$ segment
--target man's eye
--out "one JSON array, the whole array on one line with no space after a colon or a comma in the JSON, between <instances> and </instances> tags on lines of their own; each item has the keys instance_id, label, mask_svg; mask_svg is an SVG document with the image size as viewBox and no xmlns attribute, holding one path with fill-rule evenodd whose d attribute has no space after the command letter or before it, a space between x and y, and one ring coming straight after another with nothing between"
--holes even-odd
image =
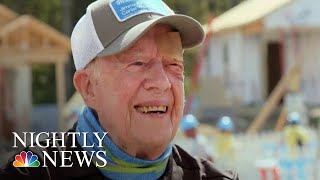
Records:
<instances>
[{"instance_id":1,"label":"man's eye","mask_svg":"<svg viewBox=\"0 0 320 180\"><path fill-rule=\"evenodd\" d=\"M140 66L144 65L144 62L138 61L133 63L130 65Z\"/></svg>"},{"instance_id":2,"label":"man's eye","mask_svg":"<svg viewBox=\"0 0 320 180\"><path fill-rule=\"evenodd\" d=\"M147 63L143 61L135 61L131 63L127 66L127 70L134 72L144 70L142 69L146 68L146 65Z\"/></svg>"},{"instance_id":3,"label":"man's eye","mask_svg":"<svg viewBox=\"0 0 320 180\"><path fill-rule=\"evenodd\" d=\"M172 63L169 65L176 66L181 66L181 65L176 63Z\"/></svg>"},{"instance_id":4,"label":"man's eye","mask_svg":"<svg viewBox=\"0 0 320 180\"><path fill-rule=\"evenodd\" d=\"M184 69L184 67L183 63L170 63L169 65L173 67L178 68L182 70Z\"/></svg>"}]
</instances>

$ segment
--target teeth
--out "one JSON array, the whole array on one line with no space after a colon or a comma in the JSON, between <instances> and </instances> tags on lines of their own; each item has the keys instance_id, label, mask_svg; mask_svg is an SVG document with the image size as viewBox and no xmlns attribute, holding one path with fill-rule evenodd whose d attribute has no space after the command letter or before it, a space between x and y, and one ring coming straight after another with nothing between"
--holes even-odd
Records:
<instances>
[{"instance_id":1,"label":"teeth","mask_svg":"<svg viewBox=\"0 0 320 180\"><path fill-rule=\"evenodd\" d=\"M136 109L140 112L147 113L156 111L165 112L166 112L167 108L166 106L142 106L144 107L139 107Z\"/></svg>"}]
</instances>

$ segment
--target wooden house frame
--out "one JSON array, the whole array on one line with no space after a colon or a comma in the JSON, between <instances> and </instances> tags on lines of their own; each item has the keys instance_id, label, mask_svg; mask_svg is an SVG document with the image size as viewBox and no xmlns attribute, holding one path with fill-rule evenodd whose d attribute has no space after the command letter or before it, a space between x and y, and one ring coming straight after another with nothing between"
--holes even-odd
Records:
<instances>
[{"instance_id":1,"label":"wooden house frame","mask_svg":"<svg viewBox=\"0 0 320 180\"><path fill-rule=\"evenodd\" d=\"M69 58L70 50L70 42L69 38L46 24L29 15L24 15L20 16L0 4L0 92L1 94L1 83L6 77L3 69L13 69L22 66L27 66L29 67L33 64L55 64L56 88L57 101L59 116L59 130L64 130L64 122L62 116L62 111L66 100L65 85L65 72L64 68L66 63ZM3 118L1 118L6 112L5 105L0 108L0 129L6 129L3 124ZM5 102L0 94L0 107L2 102ZM30 119L23 125L30 125Z\"/></svg>"}]
</instances>

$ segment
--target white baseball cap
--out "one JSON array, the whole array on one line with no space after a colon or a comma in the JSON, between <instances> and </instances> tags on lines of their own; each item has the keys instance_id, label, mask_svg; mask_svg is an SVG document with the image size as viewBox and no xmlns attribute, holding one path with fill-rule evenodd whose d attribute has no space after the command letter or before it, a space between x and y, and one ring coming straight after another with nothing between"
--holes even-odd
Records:
<instances>
[{"instance_id":1,"label":"white baseball cap","mask_svg":"<svg viewBox=\"0 0 320 180\"><path fill-rule=\"evenodd\" d=\"M97 0L89 5L86 12L77 23L74 28L71 37L71 47L76 70L82 69L96 57L99 57L116 54L132 45L136 41L146 32L152 27L157 24L167 24L180 33L183 48L190 48L201 44L204 39L205 35L204 31L200 23L191 17L184 15L176 14L161 0Z\"/></svg>"}]
</instances>

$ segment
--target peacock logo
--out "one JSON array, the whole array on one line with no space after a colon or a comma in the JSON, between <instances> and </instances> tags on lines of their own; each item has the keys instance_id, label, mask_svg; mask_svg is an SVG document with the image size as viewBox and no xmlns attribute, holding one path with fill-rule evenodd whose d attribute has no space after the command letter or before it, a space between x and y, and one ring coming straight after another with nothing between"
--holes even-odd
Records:
<instances>
[{"instance_id":1,"label":"peacock logo","mask_svg":"<svg viewBox=\"0 0 320 180\"><path fill-rule=\"evenodd\" d=\"M38 156L36 155L32 155L34 154L30 151L27 152L23 151L19 154L21 155L16 155L15 157L15 161L13 162L13 166L16 167L38 167L40 166L40 162L38 160Z\"/></svg>"}]
</instances>

